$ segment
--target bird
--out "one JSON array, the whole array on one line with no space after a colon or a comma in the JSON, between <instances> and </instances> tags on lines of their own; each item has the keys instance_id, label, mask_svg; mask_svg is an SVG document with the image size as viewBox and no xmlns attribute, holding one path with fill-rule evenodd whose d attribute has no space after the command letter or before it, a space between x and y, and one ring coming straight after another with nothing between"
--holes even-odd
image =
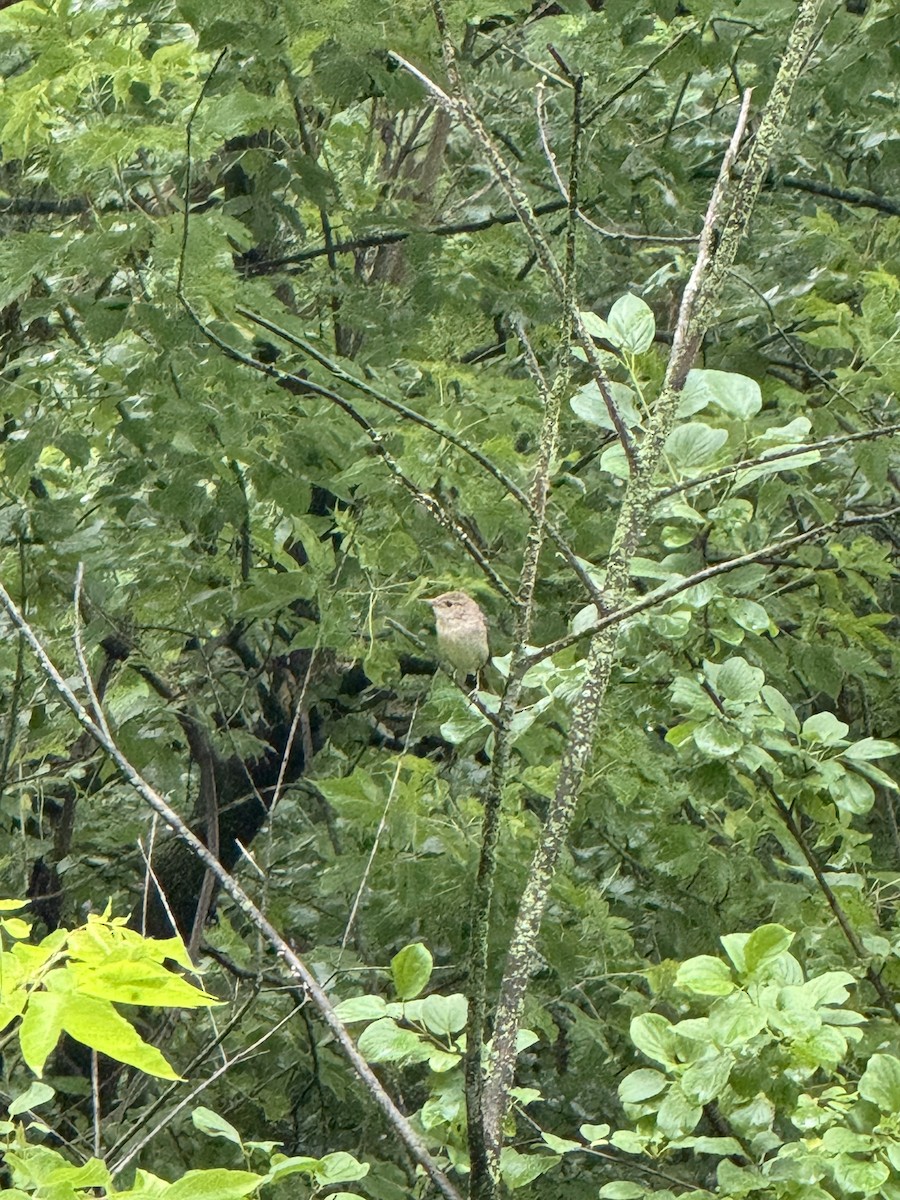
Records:
<instances>
[{"instance_id":1,"label":"bird","mask_svg":"<svg viewBox=\"0 0 900 1200\"><path fill-rule=\"evenodd\" d=\"M488 628L486 617L477 603L463 591L455 590L424 600L431 606L435 619L438 654L451 667L456 681L462 684L469 675L476 675L489 659Z\"/></svg>"}]
</instances>

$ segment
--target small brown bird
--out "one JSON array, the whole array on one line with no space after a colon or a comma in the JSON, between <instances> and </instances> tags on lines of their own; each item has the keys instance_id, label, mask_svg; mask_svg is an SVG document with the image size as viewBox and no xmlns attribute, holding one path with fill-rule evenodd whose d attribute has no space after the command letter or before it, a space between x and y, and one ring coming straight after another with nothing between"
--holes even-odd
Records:
<instances>
[{"instance_id":1,"label":"small brown bird","mask_svg":"<svg viewBox=\"0 0 900 1200\"><path fill-rule=\"evenodd\" d=\"M489 659L488 628L485 616L478 604L463 591L451 591L425 601L431 606L435 619L438 651L442 659L451 667L458 682L463 682L467 676L478 673Z\"/></svg>"}]
</instances>

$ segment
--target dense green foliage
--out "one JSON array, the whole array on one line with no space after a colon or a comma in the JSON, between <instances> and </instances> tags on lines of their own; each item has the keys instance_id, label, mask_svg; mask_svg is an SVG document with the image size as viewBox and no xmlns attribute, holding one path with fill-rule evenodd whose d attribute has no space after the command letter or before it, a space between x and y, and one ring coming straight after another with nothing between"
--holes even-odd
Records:
<instances>
[{"instance_id":1,"label":"dense green foliage","mask_svg":"<svg viewBox=\"0 0 900 1200\"><path fill-rule=\"evenodd\" d=\"M582 350L572 346L560 301L481 146L433 102L396 56L450 87L431 8L424 0L108 0L21 0L0 11L0 579L78 694L79 640L116 742L137 770L202 834L319 979L388 1089L462 1192L468 1160L463 1070L471 902L496 733L490 722L508 675L546 402L555 382L563 404L528 644L538 649L592 628L619 515L629 466ZM891 0L827 4L770 173L664 447L589 765L550 894L525 1008L503 1180L536 1196L751 1195L820 1200L900 1195L900 981L898 784L889 772L900 728L895 567L900 534L890 432L900 420L900 145L896 125L900 16ZM202 989L222 1005L157 1025L144 1013L129 1065L160 1077L186 1075L158 1108L157 1081L111 1073L99 1123L83 1058L47 1059L58 1031L107 1054L78 1021L47 1026L36 1054L23 1015L62 995L80 1013L73 965L91 927L97 955L121 953L126 931L86 912L153 912L152 857L188 942L202 875L79 728L5 616L0 647L0 895L33 897L34 929L4 921L0 1008L8 1167L19 1194L50 1200L127 1186L126 1195L298 1196L347 1184L376 1200L397 1200L427 1186L273 952L226 896L203 934ZM649 428L709 198L745 87L754 87L750 133L769 94L797 7L792 0L568 0L560 5L456 0L446 10L467 93L564 263L574 126L569 71L584 73L577 197L593 225L575 221L566 275L636 441ZM587 643L574 638L530 666L514 719L491 914L487 1009L495 1003L524 881L556 789ZM428 596L459 586L478 598L490 621L495 660L480 682L481 713L434 663ZM158 988L154 1008L186 1006L188 984L163 971L162 959L191 960L128 934L133 987ZM83 993L115 1023L123 998L106 977ZM155 1134L115 1180L108 1172L150 1126Z\"/></svg>"}]
</instances>

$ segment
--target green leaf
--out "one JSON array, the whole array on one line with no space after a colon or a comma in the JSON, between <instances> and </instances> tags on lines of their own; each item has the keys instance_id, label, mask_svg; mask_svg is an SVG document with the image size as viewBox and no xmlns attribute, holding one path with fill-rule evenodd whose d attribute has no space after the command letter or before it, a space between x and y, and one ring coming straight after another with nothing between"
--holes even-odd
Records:
<instances>
[{"instance_id":1,"label":"green leaf","mask_svg":"<svg viewBox=\"0 0 900 1200\"><path fill-rule=\"evenodd\" d=\"M55 1090L44 1083L38 1082L33 1082L26 1091L12 1098L6 1107L9 1116L14 1117L48 1102L56 1095Z\"/></svg>"},{"instance_id":2,"label":"green leaf","mask_svg":"<svg viewBox=\"0 0 900 1200\"><path fill-rule=\"evenodd\" d=\"M662 1014L646 1013L634 1018L630 1025L630 1037L636 1047L649 1057L667 1066L675 1066L674 1049L674 1032L671 1024Z\"/></svg>"},{"instance_id":3,"label":"green leaf","mask_svg":"<svg viewBox=\"0 0 900 1200\"><path fill-rule=\"evenodd\" d=\"M543 1130L540 1136L546 1145L557 1154L561 1155L575 1151L583 1151L584 1147L582 1143L558 1137Z\"/></svg>"},{"instance_id":4,"label":"green leaf","mask_svg":"<svg viewBox=\"0 0 900 1200\"><path fill-rule=\"evenodd\" d=\"M165 1200L237 1200L252 1193L266 1181L266 1177L245 1171L218 1169L189 1171L165 1191Z\"/></svg>"},{"instance_id":5,"label":"green leaf","mask_svg":"<svg viewBox=\"0 0 900 1200\"><path fill-rule=\"evenodd\" d=\"M715 1002L709 1014L709 1027L715 1042L720 1047L738 1050L763 1030L766 1025L766 1014L743 993L735 993L730 996Z\"/></svg>"},{"instance_id":6,"label":"green leaf","mask_svg":"<svg viewBox=\"0 0 900 1200\"><path fill-rule=\"evenodd\" d=\"M754 465L739 470L734 477L734 486L739 489L760 478L786 471L797 472L820 461L822 455L817 449L794 455L787 459L779 458L770 462L765 459ZM773 447L767 454L773 455L779 451L789 447Z\"/></svg>"},{"instance_id":7,"label":"green leaf","mask_svg":"<svg viewBox=\"0 0 900 1200\"><path fill-rule=\"evenodd\" d=\"M669 1138L676 1138L692 1132L702 1117L702 1106L685 1094L680 1084L676 1083L668 1091L657 1113L657 1123L660 1130Z\"/></svg>"},{"instance_id":8,"label":"green leaf","mask_svg":"<svg viewBox=\"0 0 900 1200\"><path fill-rule=\"evenodd\" d=\"M683 394L693 402L703 397L705 403L713 403L729 416L742 420L748 420L759 412L762 406L761 392L758 384L753 380L738 374L716 370L696 369L688 373Z\"/></svg>"},{"instance_id":9,"label":"green leaf","mask_svg":"<svg viewBox=\"0 0 900 1200\"><path fill-rule=\"evenodd\" d=\"M615 336L611 339L613 343L633 354L641 354L652 345L655 332L655 319L652 311L644 300L628 292L614 303L608 314L607 323Z\"/></svg>"},{"instance_id":10,"label":"green leaf","mask_svg":"<svg viewBox=\"0 0 900 1200\"><path fill-rule=\"evenodd\" d=\"M681 1078L681 1087L688 1101L703 1105L722 1095L728 1085L735 1059L731 1054L725 1053L703 1059L691 1065Z\"/></svg>"},{"instance_id":11,"label":"green leaf","mask_svg":"<svg viewBox=\"0 0 900 1200\"><path fill-rule=\"evenodd\" d=\"M617 335L606 322L595 313L589 310L582 310L579 314L589 334L594 338L607 341L618 346Z\"/></svg>"},{"instance_id":12,"label":"green leaf","mask_svg":"<svg viewBox=\"0 0 900 1200\"><path fill-rule=\"evenodd\" d=\"M633 1154L643 1154L647 1146L648 1138L629 1130L618 1130L613 1132L609 1139L610 1144L624 1153Z\"/></svg>"},{"instance_id":13,"label":"green leaf","mask_svg":"<svg viewBox=\"0 0 900 1200\"><path fill-rule=\"evenodd\" d=\"M192 1008L216 1006L220 1002L174 972L167 969L160 963L155 963L146 959L136 961L119 959L110 956L98 963L72 963L68 971L78 992L98 999L134 1005Z\"/></svg>"},{"instance_id":14,"label":"green leaf","mask_svg":"<svg viewBox=\"0 0 900 1200\"><path fill-rule=\"evenodd\" d=\"M845 738L849 730L849 726L836 718L832 713L824 712L808 717L803 723L801 730L801 736L808 742L830 746L835 745Z\"/></svg>"},{"instance_id":15,"label":"green leaf","mask_svg":"<svg viewBox=\"0 0 900 1200\"><path fill-rule=\"evenodd\" d=\"M157 1048L144 1041L131 1024L117 1013L111 1004L79 996L64 1004L58 1015L63 1028L70 1036L97 1051L155 1077L177 1081L181 1079Z\"/></svg>"},{"instance_id":16,"label":"green leaf","mask_svg":"<svg viewBox=\"0 0 900 1200\"><path fill-rule=\"evenodd\" d=\"M828 1005L836 1005L843 1004L849 996L848 988L856 983L854 976L844 971L830 971L808 980L801 986L805 995L816 1007Z\"/></svg>"},{"instance_id":17,"label":"green leaf","mask_svg":"<svg viewBox=\"0 0 900 1200\"><path fill-rule=\"evenodd\" d=\"M368 1163L362 1163L349 1153L341 1151L325 1154L314 1169L314 1175L317 1183L322 1186L339 1182L355 1181L364 1178L369 1172L370 1168Z\"/></svg>"},{"instance_id":18,"label":"green leaf","mask_svg":"<svg viewBox=\"0 0 900 1200\"><path fill-rule=\"evenodd\" d=\"M840 810L855 815L862 815L870 812L875 802L875 790L866 780L855 774L843 771L838 776L829 782L828 793Z\"/></svg>"},{"instance_id":19,"label":"green leaf","mask_svg":"<svg viewBox=\"0 0 900 1200\"><path fill-rule=\"evenodd\" d=\"M868 760L889 757L897 754L900 750L895 743L885 740L868 737L852 744L841 752L841 757L853 760Z\"/></svg>"},{"instance_id":20,"label":"green leaf","mask_svg":"<svg viewBox=\"0 0 900 1200\"><path fill-rule=\"evenodd\" d=\"M24 1011L18 1033L21 1051L26 1064L36 1075L40 1076L47 1059L55 1047L63 1030L64 998L44 992L35 992L31 996Z\"/></svg>"},{"instance_id":21,"label":"green leaf","mask_svg":"<svg viewBox=\"0 0 900 1200\"><path fill-rule=\"evenodd\" d=\"M780 719L785 729L793 733L800 733L800 723L793 709L780 691L769 685L764 685L761 690L762 698L771 712Z\"/></svg>"},{"instance_id":22,"label":"green leaf","mask_svg":"<svg viewBox=\"0 0 900 1200\"><path fill-rule=\"evenodd\" d=\"M859 1081L858 1092L862 1098L871 1102L886 1114L900 1112L900 1060L891 1054L877 1053L870 1056L865 1070Z\"/></svg>"},{"instance_id":23,"label":"green leaf","mask_svg":"<svg viewBox=\"0 0 900 1200\"><path fill-rule=\"evenodd\" d=\"M193 1124L203 1133L211 1137L221 1137L240 1147L243 1145L240 1135L232 1125L212 1110L203 1106L200 1106L193 1110L191 1117Z\"/></svg>"},{"instance_id":24,"label":"green leaf","mask_svg":"<svg viewBox=\"0 0 900 1200\"><path fill-rule=\"evenodd\" d=\"M712 718L693 729L693 740L699 751L713 758L728 758L735 754L743 745L743 737L737 728L718 718Z\"/></svg>"},{"instance_id":25,"label":"green leaf","mask_svg":"<svg viewBox=\"0 0 900 1200\"><path fill-rule=\"evenodd\" d=\"M690 474L713 459L728 440L728 430L714 428L699 422L687 422L676 427L668 437L665 444L666 458L678 476L682 477Z\"/></svg>"},{"instance_id":26,"label":"green leaf","mask_svg":"<svg viewBox=\"0 0 900 1200\"><path fill-rule=\"evenodd\" d=\"M584 1139L591 1144L598 1144L606 1141L610 1132L610 1126L604 1123L599 1125L589 1124L584 1124L579 1127L579 1132Z\"/></svg>"},{"instance_id":27,"label":"green leaf","mask_svg":"<svg viewBox=\"0 0 900 1200\"><path fill-rule=\"evenodd\" d=\"M764 924L751 933L744 947L745 971L749 974L757 973L788 950L795 936L791 931L778 924Z\"/></svg>"},{"instance_id":28,"label":"green leaf","mask_svg":"<svg viewBox=\"0 0 900 1200\"><path fill-rule=\"evenodd\" d=\"M435 994L424 999L422 1006L422 1018L430 1031L440 1036L448 1036L459 1032L465 1028L467 1017L467 1000L462 994L454 994L447 997Z\"/></svg>"},{"instance_id":29,"label":"green leaf","mask_svg":"<svg viewBox=\"0 0 900 1200\"><path fill-rule=\"evenodd\" d=\"M384 1018L370 1024L358 1038L358 1048L368 1062L395 1062L401 1064L427 1061L434 1049L415 1031L401 1029L392 1018Z\"/></svg>"},{"instance_id":30,"label":"green leaf","mask_svg":"<svg viewBox=\"0 0 900 1200\"><path fill-rule=\"evenodd\" d=\"M722 960L708 955L701 955L686 961L679 966L676 976L677 985L696 994L722 996L729 994L735 987L729 968Z\"/></svg>"},{"instance_id":31,"label":"green leaf","mask_svg":"<svg viewBox=\"0 0 900 1200\"><path fill-rule=\"evenodd\" d=\"M729 598L724 606L728 617L741 627L751 632L761 634L765 633L769 630L771 623L769 615L762 605L750 600L744 599Z\"/></svg>"},{"instance_id":32,"label":"green leaf","mask_svg":"<svg viewBox=\"0 0 900 1200\"><path fill-rule=\"evenodd\" d=\"M595 381L591 381L580 389L570 400L570 406L576 415L589 424L610 431L615 428L606 404ZM627 427L631 428L641 424L641 418L634 404L634 391L622 383L611 381L609 385L610 393L620 416Z\"/></svg>"},{"instance_id":33,"label":"green leaf","mask_svg":"<svg viewBox=\"0 0 900 1200\"><path fill-rule=\"evenodd\" d=\"M387 1005L383 998L371 995L365 995L345 1000L336 1005L335 1012L339 1019L347 1023L376 1020L386 1015Z\"/></svg>"},{"instance_id":34,"label":"green leaf","mask_svg":"<svg viewBox=\"0 0 900 1200\"><path fill-rule=\"evenodd\" d=\"M318 1168L321 1160L308 1156L286 1156L279 1153L272 1154L271 1164L268 1174L268 1180L276 1181L297 1173L312 1175Z\"/></svg>"},{"instance_id":35,"label":"green leaf","mask_svg":"<svg viewBox=\"0 0 900 1200\"><path fill-rule=\"evenodd\" d=\"M647 1068L631 1072L619 1085L618 1092L620 1100L624 1103L638 1103L661 1093L668 1084L666 1076L655 1070Z\"/></svg>"},{"instance_id":36,"label":"green leaf","mask_svg":"<svg viewBox=\"0 0 900 1200\"><path fill-rule=\"evenodd\" d=\"M428 983L433 969L433 958L428 949L421 943L414 943L405 947L391 959L391 974L398 997L403 1000L409 1000L419 995Z\"/></svg>"},{"instance_id":37,"label":"green leaf","mask_svg":"<svg viewBox=\"0 0 900 1200\"><path fill-rule=\"evenodd\" d=\"M758 668L750 666L743 658L732 657L718 667L712 676L714 685L723 700L743 704L752 703L758 699L765 677L764 672Z\"/></svg>"},{"instance_id":38,"label":"green leaf","mask_svg":"<svg viewBox=\"0 0 900 1200\"><path fill-rule=\"evenodd\" d=\"M503 1147L500 1159L500 1171L503 1182L509 1189L514 1190L525 1186L558 1164L560 1160L558 1156L523 1154L509 1147Z\"/></svg>"},{"instance_id":39,"label":"green leaf","mask_svg":"<svg viewBox=\"0 0 900 1200\"><path fill-rule=\"evenodd\" d=\"M867 1196L876 1195L892 1174L889 1168L884 1162L872 1160L864 1161L839 1155L833 1162L832 1168L837 1185L849 1193L863 1193Z\"/></svg>"},{"instance_id":40,"label":"green leaf","mask_svg":"<svg viewBox=\"0 0 900 1200\"><path fill-rule=\"evenodd\" d=\"M598 1195L604 1200L639 1200L647 1194L647 1189L636 1183L625 1181L615 1181L601 1186Z\"/></svg>"}]
</instances>

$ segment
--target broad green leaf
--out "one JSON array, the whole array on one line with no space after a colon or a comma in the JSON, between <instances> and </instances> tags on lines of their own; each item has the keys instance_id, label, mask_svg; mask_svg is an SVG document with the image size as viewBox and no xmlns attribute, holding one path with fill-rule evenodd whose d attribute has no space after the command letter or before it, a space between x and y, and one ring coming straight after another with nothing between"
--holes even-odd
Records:
<instances>
[{"instance_id":1,"label":"broad green leaf","mask_svg":"<svg viewBox=\"0 0 900 1200\"><path fill-rule=\"evenodd\" d=\"M134 1005L192 1008L213 1006L221 1003L179 975L147 959L137 961L109 958L96 964L72 963L68 969L75 987L80 993L98 999Z\"/></svg>"},{"instance_id":2,"label":"broad green leaf","mask_svg":"<svg viewBox=\"0 0 900 1200\"><path fill-rule=\"evenodd\" d=\"M680 477L690 474L713 459L728 440L728 432L699 422L688 422L676 427L666 440L665 451L667 460Z\"/></svg>"},{"instance_id":3,"label":"broad green leaf","mask_svg":"<svg viewBox=\"0 0 900 1200\"><path fill-rule=\"evenodd\" d=\"M37 1076L41 1075L47 1059L55 1047L63 1030L64 998L45 992L34 992L30 997L22 1017L18 1032L19 1042L23 1057L27 1065Z\"/></svg>"},{"instance_id":4,"label":"broad green leaf","mask_svg":"<svg viewBox=\"0 0 900 1200\"><path fill-rule=\"evenodd\" d=\"M391 1018L384 1018L370 1024L358 1038L358 1048L368 1062L395 1062L401 1064L427 1061L434 1048L414 1031L401 1029Z\"/></svg>"},{"instance_id":5,"label":"broad green leaf","mask_svg":"<svg viewBox=\"0 0 900 1200\"><path fill-rule=\"evenodd\" d=\"M570 400L570 407L577 416L589 424L610 431L615 428L606 403L595 381L591 381L580 389ZM610 393L617 410L627 428L633 428L641 423L641 417L635 406L633 390L625 385L611 380L609 387Z\"/></svg>"},{"instance_id":6,"label":"broad green leaf","mask_svg":"<svg viewBox=\"0 0 900 1200\"><path fill-rule=\"evenodd\" d=\"M807 718L803 723L801 730L801 735L806 741L829 746L835 745L845 738L849 730L849 726L827 711Z\"/></svg>"},{"instance_id":7,"label":"broad green leaf","mask_svg":"<svg viewBox=\"0 0 900 1200\"><path fill-rule=\"evenodd\" d=\"M866 780L851 772L841 772L841 774L831 782L828 788L828 794L841 811L856 815L864 815L871 810L875 802L875 790Z\"/></svg>"},{"instance_id":8,"label":"broad green leaf","mask_svg":"<svg viewBox=\"0 0 900 1200\"><path fill-rule=\"evenodd\" d=\"M857 742L853 743L841 752L841 757L853 760L868 760L889 757L897 754L900 750L895 743L882 739L864 738Z\"/></svg>"},{"instance_id":9,"label":"broad green leaf","mask_svg":"<svg viewBox=\"0 0 900 1200\"><path fill-rule=\"evenodd\" d=\"M302 1174L311 1175L319 1168L321 1159L308 1156L286 1156L279 1153L272 1154L271 1164L268 1174L269 1179L275 1181L294 1174Z\"/></svg>"},{"instance_id":10,"label":"broad green leaf","mask_svg":"<svg viewBox=\"0 0 900 1200\"><path fill-rule=\"evenodd\" d=\"M615 1181L601 1186L598 1195L604 1200L639 1200L647 1194L647 1189L636 1183L625 1181Z\"/></svg>"},{"instance_id":11,"label":"broad green leaf","mask_svg":"<svg viewBox=\"0 0 900 1200\"><path fill-rule=\"evenodd\" d=\"M674 1032L671 1024L662 1014L644 1013L633 1019L630 1025L630 1037L635 1046L649 1057L667 1066L674 1066Z\"/></svg>"},{"instance_id":12,"label":"broad green leaf","mask_svg":"<svg viewBox=\"0 0 900 1200\"><path fill-rule=\"evenodd\" d=\"M646 1149L648 1138L629 1130L617 1130L611 1134L609 1140L610 1144L624 1153L633 1154L643 1154Z\"/></svg>"},{"instance_id":13,"label":"broad green leaf","mask_svg":"<svg viewBox=\"0 0 900 1200\"><path fill-rule=\"evenodd\" d=\"M718 718L713 718L697 726L693 731L693 740L699 751L713 758L728 758L735 754L743 744L743 737L737 728Z\"/></svg>"},{"instance_id":14,"label":"broad green leaf","mask_svg":"<svg viewBox=\"0 0 900 1200\"><path fill-rule=\"evenodd\" d=\"M769 615L763 606L751 600L736 598L729 598L724 605L725 611L730 619L743 628L751 632L762 634L769 630L771 623Z\"/></svg>"},{"instance_id":15,"label":"broad green leaf","mask_svg":"<svg viewBox=\"0 0 900 1200\"><path fill-rule=\"evenodd\" d=\"M757 444L773 443L777 445L781 444L802 443L808 438L812 427L811 421L806 417L797 417L784 426L772 426L765 430L753 440Z\"/></svg>"},{"instance_id":16,"label":"broad green leaf","mask_svg":"<svg viewBox=\"0 0 900 1200\"><path fill-rule=\"evenodd\" d=\"M676 982L680 987L700 995L724 996L733 991L735 986L729 968L722 960L706 955L701 955L686 961L679 966L676 976Z\"/></svg>"},{"instance_id":17,"label":"broad green leaf","mask_svg":"<svg viewBox=\"0 0 900 1200\"><path fill-rule=\"evenodd\" d=\"M732 1048L738 1051L764 1029L766 1024L766 1014L745 995L740 992L715 1002L710 1012L709 1021L711 1033L717 1045L723 1048Z\"/></svg>"},{"instance_id":18,"label":"broad green leaf","mask_svg":"<svg viewBox=\"0 0 900 1200\"><path fill-rule=\"evenodd\" d=\"M634 354L641 354L652 345L655 332L655 319L652 311L645 301L630 293L626 293L615 302L608 313L607 324L614 334L613 343Z\"/></svg>"},{"instance_id":19,"label":"broad green leaf","mask_svg":"<svg viewBox=\"0 0 900 1200\"><path fill-rule=\"evenodd\" d=\"M890 1177L891 1171L886 1163L872 1160L864 1161L839 1155L835 1160L832 1168L837 1185L850 1194L861 1193L870 1196L877 1194Z\"/></svg>"},{"instance_id":20,"label":"broad green leaf","mask_svg":"<svg viewBox=\"0 0 900 1200\"><path fill-rule=\"evenodd\" d=\"M621 445L617 441L604 450L600 458L601 469L617 478L628 479L630 473L626 455Z\"/></svg>"},{"instance_id":21,"label":"broad green leaf","mask_svg":"<svg viewBox=\"0 0 900 1200\"><path fill-rule=\"evenodd\" d=\"M249 1195L265 1182L266 1177L251 1172L216 1168L207 1170L190 1170L165 1191L165 1200L236 1200Z\"/></svg>"},{"instance_id":22,"label":"broad green leaf","mask_svg":"<svg viewBox=\"0 0 900 1200\"><path fill-rule=\"evenodd\" d=\"M854 977L847 972L841 971L830 971L810 979L802 985L802 989L807 998L817 1007L821 1005L837 1005L845 1003L849 995L848 988L854 985L856 981Z\"/></svg>"},{"instance_id":23,"label":"broad green leaf","mask_svg":"<svg viewBox=\"0 0 900 1200\"><path fill-rule=\"evenodd\" d=\"M761 392L758 384L753 380L738 374L716 370L694 369L688 373L683 394L691 399L706 397L706 403L713 403L729 416L742 420L748 420L760 411L762 404Z\"/></svg>"},{"instance_id":24,"label":"broad green leaf","mask_svg":"<svg viewBox=\"0 0 900 1200\"><path fill-rule=\"evenodd\" d=\"M789 458L778 458L768 462L765 458L754 466L743 468L736 473L734 479L735 487L741 488L758 479L785 471L795 472L821 461L821 451L814 450L794 455ZM779 450L787 447L773 447L769 454L773 455Z\"/></svg>"},{"instance_id":25,"label":"broad green leaf","mask_svg":"<svg viewBox=\"0 0 900 1200\"><path fill-rule=\"evenodd\" d=\"M6 1107L9 1116L13 1117L46 1103L54 1097L56 1093L54 1089L43 1083L33 1082L26 1091L12 1098Z\"/></svg>"},{"instance_id":26,"label":"broad green leaf","mask_svg":"<svg viewBox=\"0 0 900 1200\"><path fill-rule=\"evenodd\" d=\"M500 1172L503 1182L509 1189L514 1190L526 1186L541 1175L554 1167L561 1161L557 1155L523 1154L509 1147L503 1147L500 1159Z\"/></svg>"},{"instance_id":27,"label":"broad green leaf","mask_svg":"<svg viewBox=\"0 0 900 1200\"><path fill-rule=\"evenodd\" d=\"M594 338L607 341L618 346L617 336L608 324L595 313L589 310L582 310L579 314L589 334Z\"/></svg>"},{"instance_id":28,"label":"broad green leaf","mask_svg":"<svg viewBox=\"0 0 900 1200\"><path fill-rule=\"evenodd\" d=\"M900 1112L900 1059L891 1054L876 1053L870 1056L865 1070L859 1081L858 1090L860 1096L864 1099L873 1102L884 1114Z\"/></svg>"},{"instance_id":29,"label":"broad green leaf","mask_svg":"<svg viewBox=\"0 0 900 1200\"><path fill-rule=\"evenodd\" d=\"M466 998L460 994L445 996L434 994L424 999L422 1006L422 1016L425 1024L430 1031L440 1036L446 1036L458 1033L465 1028L467 1017L467 1005Z\"/></svg>"},{"instance_id":30,"label":"broad green leaf","mask_svg":"<svg viewBox=\"0 0 900 1200\"><path fill-rule=\"evenodd\" d=\"M771 712L781 720L785 729L793 733L800 733L800 723L793 709L780 691L769 685L764 685L761 690L761 696Z\"/></svg>"},{"instance_id":31,"label":"broad green leaf","mask_svg":"<svg viewBox=\"0 0 900 1200\"><path fill-rule=\"evenodd\" d=\"M759 927L751 933L743 948L745 971L750 974L757 972L785 952L789 948L795 937L794 933L778 924L766 924Z\"/></svg>"},{"instance_id":32,"label":"broad green leaf","mask_svg":"<svg viewBox=\"0 0 900 1200\"><path fill-rule=\"evenodd\" d=\"M335 1010L336 1015L343 1021L347 1023L376 1020L386 1015L387 1006L383 998L377 996L363 995L345 1000L336 1005Z\"/></svg>"},{"instance_id":33,"label":"broad green leaf","mask_svg":"<svg viewBox=\"0 0 900 1200\"><path fill-rule=\"evenodd\" d=\"M701 1060L691 1065L681 1078L680 1085L688 1101L703 1105L720 1096L727 1087L735 1060L731 1054L723 1053Z\"/></svg>"},{"instance_id":34,"label":"broad green leaf","mask_svg":"<svg viewBox=\"0 0 900 1200\"><path fill-rule=\"evenodd\" d=\"M429 950L421 943L414 943L400 950L391 960L391 974L398 997L403 1000L409 1000L419 995L430 979L434 961Z\"/></svg>"},{"instance_id":35,"label":"broad green leaf","mask_svg":"<svg viewBox=\"0 0 900 1200\"><path fill-rule=\"evenodd\" d=\"M668 1082L666 1076L655 1070L647 1068L631 1072L619 1085L618 1092L620 1100L624 1103L638 1103L661 1093L666 1087Z\"/></svg>"},{"instance_id":36,"label":"broad green leaf","mask_svg":"<svg viewBox=\"0 0 900 1200\"><path fill-rule=\"evenodd\" d=\"M441 1073L449 1071L456 1067L461 1060L461 1052L453 1052L434 1049L428 1059L428 1065L430 1070L436 1073Z\"/></svg>"},{"instance_id":37,"label":"broad green leaf","mask_svg":"<svg viewBox=\"0 0 900 1200\"><path fill-rule=\"evenodd\" d=\"M680 1084L676 1082L668 1091L657 1113L657 1123L661 1131L668 1137L678 1137L691 1133L702 1117L702 1106L685 1094Z\"/></svg>"},{"instance_id":38,"label":"broad green leaf","mask_svg":"<svg viewBox=\"0 0 900 1200\"><path fill-rule=\"evenodd\" d=\"M723 700L746 704L755 701L758 697L765 678L764 672L758 668L750 666L743 658L732 657L718 667L712 676L714 685Z\"/></svg>"},{"instance_id":39,"label":"broad green leaf","mask_svg":"<svg viewBox=\"0 0 900 1200\"><path fill-rule=\"evenodd\" d=\"M542 1130L541 1137L546 1145L557 1154L561 1155L575 1151L583 1151L585 1146L580 1142L562 1138Z\"/></svg>"},{"instance_id":40,"label":"broad green leaf","mask_svg":"<svg viewBox=\"0 0 900 1200\"><path fill-rule=\"evenodd\" d=\"M606 1141L610 1132L610 1126L604 1123L599 1125L589 1124L584 1124L579 1127L579 1132L584 1139L591 1144L597 1144Z\"/></svg>"},{"instance_id":41,"label":"broad green leaf","mask_svg":"<svg viewBox=\"0 0 900 1200\"><path fill-rule=\"evenodd\" d=\"M125 1063L153 1076L178 1081L180 1077L172 1068L158 1049L145 1042L134 1027L117 1012L110 1003L75 994L56 996L60 1003L56 1013L56 1022L75 1040L116 1060Z\"/></svg>"},{"instance_id":42,"label":"broad green leaf","mask_svg":"<svg viewBox=\"0 0 900 1200\"><path fill-rule=\"evenodd\" d=\"M361 1163L349 1153L341 1151L325 1154L314 1169L314 1175L317 1182L320 1186L341 1182L346 1182L358 1180L366 1176L370 1168L368 1163Z\"/></svg>"}]
</instances>

